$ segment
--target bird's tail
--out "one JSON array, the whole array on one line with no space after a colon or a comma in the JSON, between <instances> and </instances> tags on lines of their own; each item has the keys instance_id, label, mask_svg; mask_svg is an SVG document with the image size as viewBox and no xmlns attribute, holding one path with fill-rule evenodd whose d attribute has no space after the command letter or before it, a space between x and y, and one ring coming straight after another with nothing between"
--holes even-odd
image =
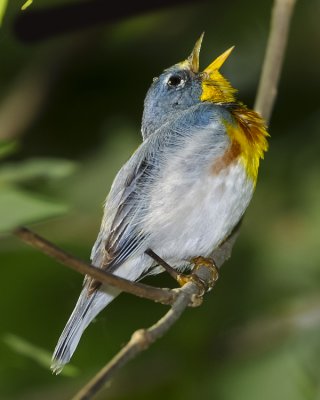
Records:
<instances>
[{"instance_id":1,"label":"bird's tail","mask_svg":"<svg viewBox=\"0 0 320 400\"><path fill-rule=\"evenodd\" d=\"M120 292L115 289L110 288L107 292L97 290L93 294L88 296L88 292L86 288L84 288L72 313L58 341L52 359L51 370L52 368L53 373L59 374L66 363L68 363L74 352L84 331L89 324L105 306L113 300Z\"/></svg>"}]
</instances>

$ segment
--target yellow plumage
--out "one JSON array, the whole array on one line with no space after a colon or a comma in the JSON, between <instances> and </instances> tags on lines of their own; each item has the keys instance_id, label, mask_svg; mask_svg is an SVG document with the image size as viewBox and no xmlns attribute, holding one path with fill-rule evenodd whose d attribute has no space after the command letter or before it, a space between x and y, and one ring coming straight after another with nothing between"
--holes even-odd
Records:
<instances>
[{"instance_id":1,"label":"yellow plumage","mask_svg":"<svg viewBox=\"0 0 320 400\"><path fill-rule=\"evenodd\" d=\"M235 124L225 123L228 135L231 140L231 144L230 148L237 149L233 153L235 157L240 157L246 170L248 176L256 183L258 173L259 163L268 147L267 137L269 136L263 118L256 112L248 109L245 105L237 101L235 95L237 91L223 75L219 71L219 70L230 54L234 47L231 47L212 62L202 73L202 88L201 101L209 101L214 103L230 105L230 111L235 119Z\"/></svg>"}]
</instances>

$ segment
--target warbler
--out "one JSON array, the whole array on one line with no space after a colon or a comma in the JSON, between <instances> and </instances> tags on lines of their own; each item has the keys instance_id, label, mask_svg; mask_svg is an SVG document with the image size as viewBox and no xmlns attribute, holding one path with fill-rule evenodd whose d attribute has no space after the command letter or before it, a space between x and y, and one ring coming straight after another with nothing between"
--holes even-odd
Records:
<instances>
[{"instance_id":1,"label":"warbler","mask_svg":"<svg viewBox=\"0 0 320 400\"><path fill-rule=\"evenodd\" d=\"M93 265L132 281L140 280L147 275L161 272L157 264L146 252L149 248L176 269L189 268L195 256L209 257L229 235L243 215L252 197L257 179L259 163L268 147L266 125L260 115L236 99L236 90L220 72L221 67L232 51L233 47L226 51L212 62L203 72L199 72L199 56L203 35L196 43L190 56L185 60L165 70L159 77L155 78L145 98L141 129L143 140L140 146L117 174L105 203L104 214L99 234L92 250L91 259ZM120 293L118 289L101 284L86 276L83 288L75 308L62 333L54 352L51 369L58 374L74 353L83 332L100 311Z\"/></svg>"}]
</instances>

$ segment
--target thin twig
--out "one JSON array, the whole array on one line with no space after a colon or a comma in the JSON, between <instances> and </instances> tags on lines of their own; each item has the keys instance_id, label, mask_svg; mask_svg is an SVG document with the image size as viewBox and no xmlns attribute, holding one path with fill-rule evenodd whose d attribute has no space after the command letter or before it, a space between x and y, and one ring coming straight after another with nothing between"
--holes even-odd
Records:
<instances>
[{"instance_id":1,"label":"thin twig","mask_svg":"<svg viewBox=\"0 0 320 400\"><path fill-rule=\"evenodd\" d=\"M72 400L88 400L93 398L113 376L113 375L129 361L143 351L149 348L151 344L164 335L179 318L185 309L191 304L197 306L201 304L201 299L199 295L203 290L203 286L197 284L196 280L189 282L181 288L176 289L177 295L176 299L169 311L158 321L153 325L146 329L140 329L134 332L130 340L115 356L97 375L72 398ZM214 271L204 266L200 266L194 273L200 280L209 285L212 280L216 280L217 276Z\"/></svg>"},{"instance_id":2,"label":"thin twig","mask_svg":"<svg viewBox=\"0 0 320 400\"><path fill-rule=\"evenodd\" d=\"M284 58L285 51L287 44L289 29L292 16L296 0L275 0L272 13L270 32L264 61L254 108L257 111L263 116L267 123L269 123L277 94L279 80Z\"/></svg>"},{"instance_id":3,"label":"thin twig","mask_svg":"<svg viewBox=\"0 0 320 400\"><path fill-rule=\"evenodd\" d=\"M172 304L175 300L176 294L175 290L154 287L137 282L133 282L109 273L99 268L93 266L67 253L35 233L24 227L19 227L13 233L26 243L37 249L68 267L84 275L88 275L93 278L101 282L115 287L125 292L164 304Z\"/></svg>"}]
</instances>

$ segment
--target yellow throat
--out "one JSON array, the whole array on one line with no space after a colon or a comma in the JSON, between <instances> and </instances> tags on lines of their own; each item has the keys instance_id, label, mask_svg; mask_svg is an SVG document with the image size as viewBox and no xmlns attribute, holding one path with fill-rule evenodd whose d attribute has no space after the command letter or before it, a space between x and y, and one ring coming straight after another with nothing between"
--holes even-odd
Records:
<instances>
[{"instance_id":1,"label":"yellow throat","mask_svg":"<svg viewBox=\"0 0 320 400\"><path fill-rule=\"evenodd\" d=\"M239 158L244 166L248 177L256 184L260 159L263 159L264 153L268 148L267 138L269 135L267 131L265 122L261 116L256 112L247 108L244 104L236 100L235 95L237 91L223 75L219 71L222 66L229 56L234 48L234 46L230 48L214 60L203 72L199 73L199 57L203 35L203 33L196 43L192 52L188 59L178 65L184 68L187 68L201 77L202 93L200 97L200 101L206 101L227 106L236 123L231 123L224 121L227 133L231 141L230 149L237 150L230 153L234 154L234 158L229 160L231 163Z\"/></svg>"},{"instance_id":2,"label":"yellow throat","mask_svg":"<svg viewBox=\"0 0 320 400\"><path fill-rule=\"evenodd\" d=\"M216 103L230 103L235 101L235 96L234 96L237 91L229 82L226 78L223 77L219 70L228 57L231 53L234 48L234 46L226 51L217 58L201 73L202 83L202 93L200 99L202 101L210 101Z\"/></svg>"}]
</instances>

